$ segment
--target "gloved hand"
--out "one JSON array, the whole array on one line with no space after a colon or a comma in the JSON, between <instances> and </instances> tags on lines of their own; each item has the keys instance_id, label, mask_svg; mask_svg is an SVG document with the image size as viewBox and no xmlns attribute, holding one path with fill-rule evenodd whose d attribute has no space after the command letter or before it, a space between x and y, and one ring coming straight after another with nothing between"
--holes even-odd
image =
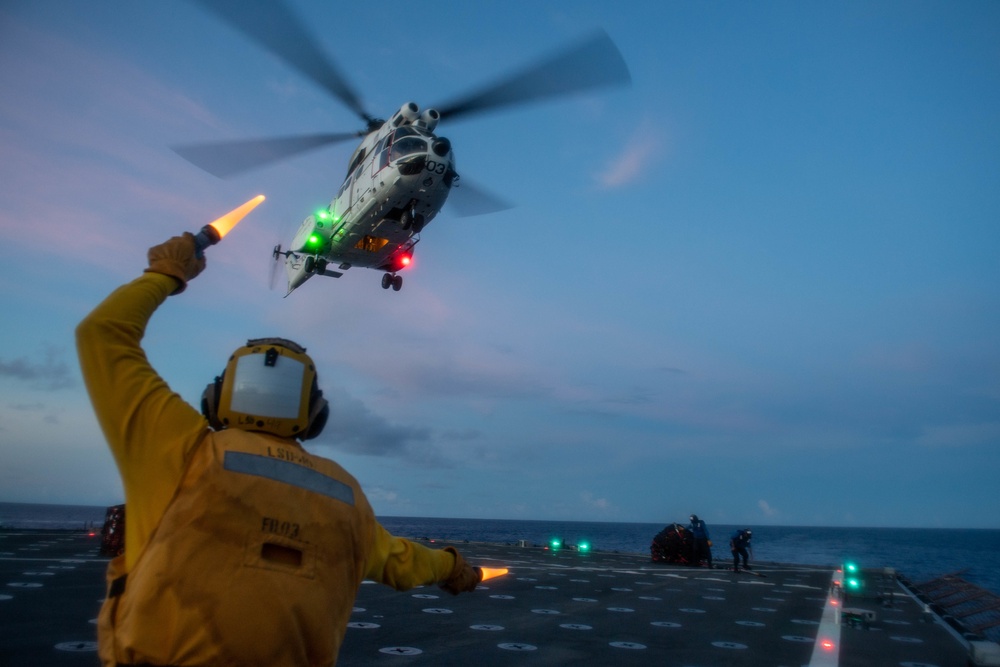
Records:
<instances>
[{"instance_id":1,"label":"gloved hand","mask_svg":"<svg viewBox=\"0 0 1000 667\"><path fill-rule=\"evenodd\" d=\"M206 266L205 258L196 258L195 236L189 232L185 232L182 236L172 238L164 243L150 248L147 253L149 266L145 271L158 273L174 277L179 283L179 287L171 294L180 294L186 287L187 282L197 276Z\"/></svg>"},{"instance_id":2,"label":"gloved hand","mask_svg":"<svg viewBox=\"0 0 1000 667\"><path fill-rule=\"evenodd\" d=\"M440 588L454 595L464 592L470 592L474 590L482 578L482 573L480 569L469 566L455 548L447 546L444 550L453 554L455 558L455 564L451 572L447 578L439 584Z\"/></svg>"}]
</instances>

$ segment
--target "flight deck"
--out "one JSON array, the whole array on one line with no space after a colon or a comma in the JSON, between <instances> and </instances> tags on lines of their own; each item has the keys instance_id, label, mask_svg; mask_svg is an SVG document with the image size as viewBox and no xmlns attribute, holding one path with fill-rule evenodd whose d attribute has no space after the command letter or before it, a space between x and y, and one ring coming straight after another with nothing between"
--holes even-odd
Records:
<instances>
[{"instance_id":1,"label":"flight deck","mask_svg":"<svg viewBox=\"0 0 1000 667\"><path fill-rule=\"evenodd\" d=\"M689 667L726 665L964 667L968 661L968 643L899 584L875 598L841 599L836 568L761 563L750 573L655 563L642 554L554 550L541 546L456 543L470 565L508 568L508 574L485 581L472 593L453 596L431 585L402 593L367 581L361 586L337 665L672 665ZM97 665L95 622L104 592L104 572L108 559L99 556L100 536L81 532L10 531L0 535L0 665ZM446 544L432 540L415 540L435 548Z\"/></svg>"}]
</instances>

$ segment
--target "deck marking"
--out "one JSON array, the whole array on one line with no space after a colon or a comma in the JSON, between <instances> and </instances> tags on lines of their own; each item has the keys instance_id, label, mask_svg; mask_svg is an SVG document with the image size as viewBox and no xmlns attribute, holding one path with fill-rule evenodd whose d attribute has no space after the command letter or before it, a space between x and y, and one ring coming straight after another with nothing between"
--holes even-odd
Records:
<instances>
[{"instance_id":1,"label":"deck marking","mask_svg":"<svg viewBox=\"0 0 1000 667\"><path fill-rule=\"evenodd\" d=\"M379 652L394 655L403 655L408 656L419 655L423 653L423 651L414 647L387 647L379 649Z\"/></svg>"},{"instance_id":2,"label":"deck marking","mask_svg":"<svg viewBox=\"0 0 1000 667\"><path fill-rule=\"evenodd\" d=\"M831 596L826 601L819 624L811 658L808 667L837 667L839 663L839 654L841 643L841 626L839 622L840 606L838 600ZM836 575L836 571L831 578L831 584Z\"/></svg>"},{"instance_id":3,"label":"deck marking","mask_svg":"<svg viewBox=\"0 0 1000 667\"><path fill-rule=\"evenodd\" d=\"M54 645L54 648L61 651L76 652L97 652L97 642L89 641L75 641L73 642L65 642Z\"/></svg>"},{"instance_id":4,"label":"deck marking","mask_svg":"<svg viewBox=\"0 0 1000 667\"><path fill-rule=\"evenodd\" d=\"M533 651L537 650L537 647L533 645L521 643L502 643L497 646L503 650L518 651Z\"/></svg>"}]
</instances>

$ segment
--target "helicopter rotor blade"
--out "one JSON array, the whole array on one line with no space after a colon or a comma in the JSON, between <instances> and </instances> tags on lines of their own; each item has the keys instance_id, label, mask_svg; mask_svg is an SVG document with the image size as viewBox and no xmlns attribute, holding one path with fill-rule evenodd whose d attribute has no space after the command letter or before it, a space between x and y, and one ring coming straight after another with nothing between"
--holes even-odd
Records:
<instances>
[{"instance_id":1,"label":"helicopter rotor blade","mask_svg":"<svg viewBox=\"0 0 1000 667\"><path fill-rule=\"evenodd\" d=\"M243 140L181 145L170 147L180 156L202 169L220 178L225 178L295 155L334 143L364 136L356 131L350 133L326 133L248 140Z\"/></svg>"},{"instance_id":2,"label":"helicopter rotor blade","mask_svg":"<svg viewBox=\"0 0 1000 667\"><path fill-rule=\"evenodd\" d=\"M467 179L463 178L452 189L447 200L453 215L457 217L469 217L493 213L514 208L512 204L481 187L471 184Z\"/></svg>"},{"instance_id":3,"label":"helicopter rotor blade","mask_svg":"<svg viewBox=\"0 0 1000 667\"><path fill-rule=\"evenodd\" d=\"M344 104L370 125L376 120L362 108L359 97L329 57L324 54L311 34L285 2L277 0L250 2L243 0L193 0L198 4L214 14L224 22L242 33L303 74Z\"/></svg>"},{"instance_id":4,"label":"helicopter rotor blade","mask_svg":"<svg viewBox=\"0 0 1000 667\"><path fill-rule=\"evenodd\" d=\"M605 31L601 30L590 37L576 45L536 63L512 75L448 104L435 107L443 118L453 118L509 105L550 97L554 97L603 86L630 84L631 77L627 66L619 50Z\"/></svg>"}]
</instances>

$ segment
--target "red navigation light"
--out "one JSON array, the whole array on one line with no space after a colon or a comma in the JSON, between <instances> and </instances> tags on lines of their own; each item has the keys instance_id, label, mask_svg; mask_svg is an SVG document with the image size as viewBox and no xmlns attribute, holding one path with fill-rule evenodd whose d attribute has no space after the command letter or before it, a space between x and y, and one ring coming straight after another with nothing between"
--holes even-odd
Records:
<instances>
[{"instance_id":1,"label":"red navigation light","mask_svg":"<svg viewBox=\"0 0 1000 667\"><path fill-rule=\"evenodd\" d=\"M406 267L410 265L412 258L409 254L403 254L400 259L400 264L401 262L402 267Z\"/></svg>"},{"instance_id":2,"label":"red navigation light","mask_svg":"<svg viewBox=\"0 0 1000 667\"><path fill-rule=\"evenodd\" d=\"M834 647L834 642L829 639L823 639L821 642L821 646L826 650L832 650Z\"/></svg>"}]
</instances>

